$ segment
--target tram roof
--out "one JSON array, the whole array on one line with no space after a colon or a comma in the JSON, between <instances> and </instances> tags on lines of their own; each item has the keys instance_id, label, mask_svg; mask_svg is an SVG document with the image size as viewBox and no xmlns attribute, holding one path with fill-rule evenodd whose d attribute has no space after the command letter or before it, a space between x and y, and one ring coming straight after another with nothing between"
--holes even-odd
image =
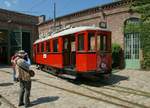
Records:
<instances>
[{"instance_id":1,"label":"tram roof","mask_svg":"<svg viewBox=\"0 0 150 108\"><path fill-rule=\"evenodd\" d=\"M110 31L107 29L103 29L98 27L86 26L80 26L82 27L77 27L66 29L62 31L56 33L50 34L52 35L45 38L42 38L35 41L34 44L36 44L50 39L58 37L67 35L72 34L83 31L90 30L97 30Z\"/></svg>"}]
</instances>

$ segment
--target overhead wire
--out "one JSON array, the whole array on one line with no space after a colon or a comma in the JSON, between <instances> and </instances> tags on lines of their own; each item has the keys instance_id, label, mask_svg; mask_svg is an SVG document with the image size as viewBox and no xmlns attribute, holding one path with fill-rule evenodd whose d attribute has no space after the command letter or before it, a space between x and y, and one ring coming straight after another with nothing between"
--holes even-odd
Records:
<instances>
[{"instance_id":1,"label":"overhead wire","mask_svg":"<svg viewBox=\"0 0 150 108\"><path fill-rule=\"evenodd\" d=\"M33 4L30 8L29 6L28 10L23 10L18 12L22 12L25 13L23 12L28 13L42 13L38 11L32 11L36 9L33 8L40 8L38 7L42 5L48 0L41 0L38 2L35 3L37 4ZM30 12L30 10L31 10L31 11Z\"/></svg>"}]
</instances>

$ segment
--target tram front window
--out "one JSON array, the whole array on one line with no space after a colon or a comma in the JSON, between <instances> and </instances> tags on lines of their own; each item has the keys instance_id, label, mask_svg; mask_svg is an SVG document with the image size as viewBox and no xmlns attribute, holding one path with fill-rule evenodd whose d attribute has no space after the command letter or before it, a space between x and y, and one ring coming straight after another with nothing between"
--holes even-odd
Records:
<instances>
[{"instance_id":1,"label":"tram front window","mask_svg":"<svg viewBox=\"0 0 150 108\"><path fill-rule=\"evenodd\" d=\"M104 35L98 35L97 38L97 51L106 52L110 51L110 36Z\"/></svg>"},{"instance_id":2,"label":"tram front window","mask_svg":"<svg viewBox=\"0 0 150 108\"><path fill-rule=\"evenodd\" d=\"M79 34L78 37L78 51L83 51L84 49L84 34Z\"/></svg>"},{"instance_id":3,"label":"tram front window","mask_svg":"<svg viewBox=\"0 0 150 108\"><path fill-rule=\"evenodd\" d=\"M88 50L90 51L94 51L95 49L95 33L88 33Z\"/></svg>"}]
</instances>

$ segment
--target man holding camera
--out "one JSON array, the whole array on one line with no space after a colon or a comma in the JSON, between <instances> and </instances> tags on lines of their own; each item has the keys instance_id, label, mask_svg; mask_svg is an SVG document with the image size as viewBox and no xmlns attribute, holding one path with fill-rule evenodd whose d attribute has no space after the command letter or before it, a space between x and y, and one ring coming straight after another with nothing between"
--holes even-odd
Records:
<instances>
[{"instance_id":1,"label":"man holding camera","mask_svg":"<svg viewBox=\"0 0 150 108\"><path fill-rule=\"evenodd\" d=\"M24 50L20 50L19 52L18 50L18 54L15 60L16 64L16 69L17 81L21 82L20 83L20 91L19 98L19 102L18 106L26 105L25 106L26 108L30 106L30 101L29 96L30 98L31 83L31 77L34 76L33 73L35 71L30 70L30 64L28 64L26 60L27 60L27 54Z\"/></svg>"}]
</instances>

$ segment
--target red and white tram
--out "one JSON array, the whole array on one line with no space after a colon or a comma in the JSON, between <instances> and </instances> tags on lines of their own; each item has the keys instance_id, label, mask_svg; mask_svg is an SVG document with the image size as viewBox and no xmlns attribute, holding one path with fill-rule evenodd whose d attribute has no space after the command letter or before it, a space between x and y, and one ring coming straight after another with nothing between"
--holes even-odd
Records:
<instances>
[{"instance_id":1,"label":"red and white tram","mask_svg":"<svg viewBox=\"0 0 150 108\"><path fill-rule=\"evenodd\" d=\"M42 39L39 39L33 43L33 58L36 64L40 66L42 68L53 69L57 70L57 73L61 72L62 73L72 74L77 75L90 74L99 75L103 75L107 76L111 74L111 68L112 70L111 63L112 65L111 46L111 32L107 30L101 29L97 27L90 27L85 26L81 27L76 27L63 30L52 35Z\"/></svg>"}]
</instances>

